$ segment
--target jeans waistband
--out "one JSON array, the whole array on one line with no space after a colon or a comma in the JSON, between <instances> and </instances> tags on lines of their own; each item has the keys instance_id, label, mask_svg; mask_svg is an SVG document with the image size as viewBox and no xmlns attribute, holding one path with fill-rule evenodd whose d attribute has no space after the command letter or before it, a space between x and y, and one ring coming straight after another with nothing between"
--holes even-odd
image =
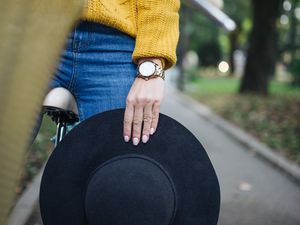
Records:
<instances>
[{"instance_id":1,"label":"jeans waistband","mask_svg":"<svg viewBox=\"0 0 300 225\"><path fill-rule=\"evenodd\" d=\"M83 20L81 20L77 26L76 29L79 31L81 31L98 32L106 34L124 35L129 36L129 35L117 29L100 23L91 21Z\"/></svg>"}]
</instances>

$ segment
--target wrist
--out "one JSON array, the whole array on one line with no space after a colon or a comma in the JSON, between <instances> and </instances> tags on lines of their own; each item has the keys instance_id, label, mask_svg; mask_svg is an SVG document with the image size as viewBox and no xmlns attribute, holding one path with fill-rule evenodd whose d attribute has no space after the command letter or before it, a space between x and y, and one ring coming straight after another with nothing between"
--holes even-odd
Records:
<instances>
[{"instance_id":1,"label":"wrist","mask_svg":"<svg viewBox=\"0 0 300 225\"><path fill-rule=\"evenodd\" d=\"M137 76L137 77L141 78L147 81L148 80L150 79L159 77L163 79L163 81L165 77L164 75L164 71L162 67L162 63L161 63L160 59L156 58L144 58L139 60L138 59Z\"/></svg>"}]
</instances>

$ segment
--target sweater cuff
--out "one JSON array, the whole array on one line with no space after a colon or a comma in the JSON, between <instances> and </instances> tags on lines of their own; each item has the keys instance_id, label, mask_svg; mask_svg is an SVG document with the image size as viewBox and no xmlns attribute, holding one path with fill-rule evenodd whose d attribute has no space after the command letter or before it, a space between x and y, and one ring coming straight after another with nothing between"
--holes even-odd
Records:
<instances>
[{"instance_id":1,"label":"sweater cuff","mask_svg":"<svg viewBox=\"0 0 300 225\"><path fill-rule=\"evenodd\" d=\"M137 0L138 4L137 21L137 31L136 42L134 51L132 55L133 62L137 64L138 60L146 57L159 58L163 59L164 67L165 70L170 68L175 64L177 60L176 51L177 46L179 37L179 16L180 0L163 0L159 1L149 0L147 1Z\"/></svg>"}]
</instances>

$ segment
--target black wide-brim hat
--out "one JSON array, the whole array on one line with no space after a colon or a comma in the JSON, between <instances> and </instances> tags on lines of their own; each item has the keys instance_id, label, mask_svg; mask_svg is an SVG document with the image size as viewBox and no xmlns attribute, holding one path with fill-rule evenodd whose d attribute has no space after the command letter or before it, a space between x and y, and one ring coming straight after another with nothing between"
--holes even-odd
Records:
<instances>
[{"instance_id":1,"label":"black wide-brim hat","mask_svg":"<svg viewBox=\"0 0 300 225\"><path fill-rule=\"evenodd\" d=\"M82 122L69 133L65 137L52 153L47 163L42 179L40 193L40 205L42 218L44 225L213 225L217 224L220 204L220 191L216 174L204 148L191 132L178 122L164 114L160 114L157 130L150 138L148 143L135 146L130 142L126 143L123 138L123 127L124 109L117 109L98 114Z\"/></svg>"}]
</instances>

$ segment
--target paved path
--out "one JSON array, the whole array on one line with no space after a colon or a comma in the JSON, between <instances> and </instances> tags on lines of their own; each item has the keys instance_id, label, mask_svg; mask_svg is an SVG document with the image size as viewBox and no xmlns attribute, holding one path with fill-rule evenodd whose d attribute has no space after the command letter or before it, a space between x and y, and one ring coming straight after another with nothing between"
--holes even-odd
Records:
<instances>
[{"instance_id":1,"label":"paved path","mask_svg":"<svg viewBox=\"0 0 300 225\"><path fill-rule=\"evenodd\" d=\"M268 164L255 156L252 152L222 131L187 107L181 104L180 96L167 87L167 91L162 105L161 112L174 118L188 128L200 141L206 149L213 163L220 182L222 199L219 225L300 225L300 187L291 181L284 175Z\"/></svg>"}]
</instances>

